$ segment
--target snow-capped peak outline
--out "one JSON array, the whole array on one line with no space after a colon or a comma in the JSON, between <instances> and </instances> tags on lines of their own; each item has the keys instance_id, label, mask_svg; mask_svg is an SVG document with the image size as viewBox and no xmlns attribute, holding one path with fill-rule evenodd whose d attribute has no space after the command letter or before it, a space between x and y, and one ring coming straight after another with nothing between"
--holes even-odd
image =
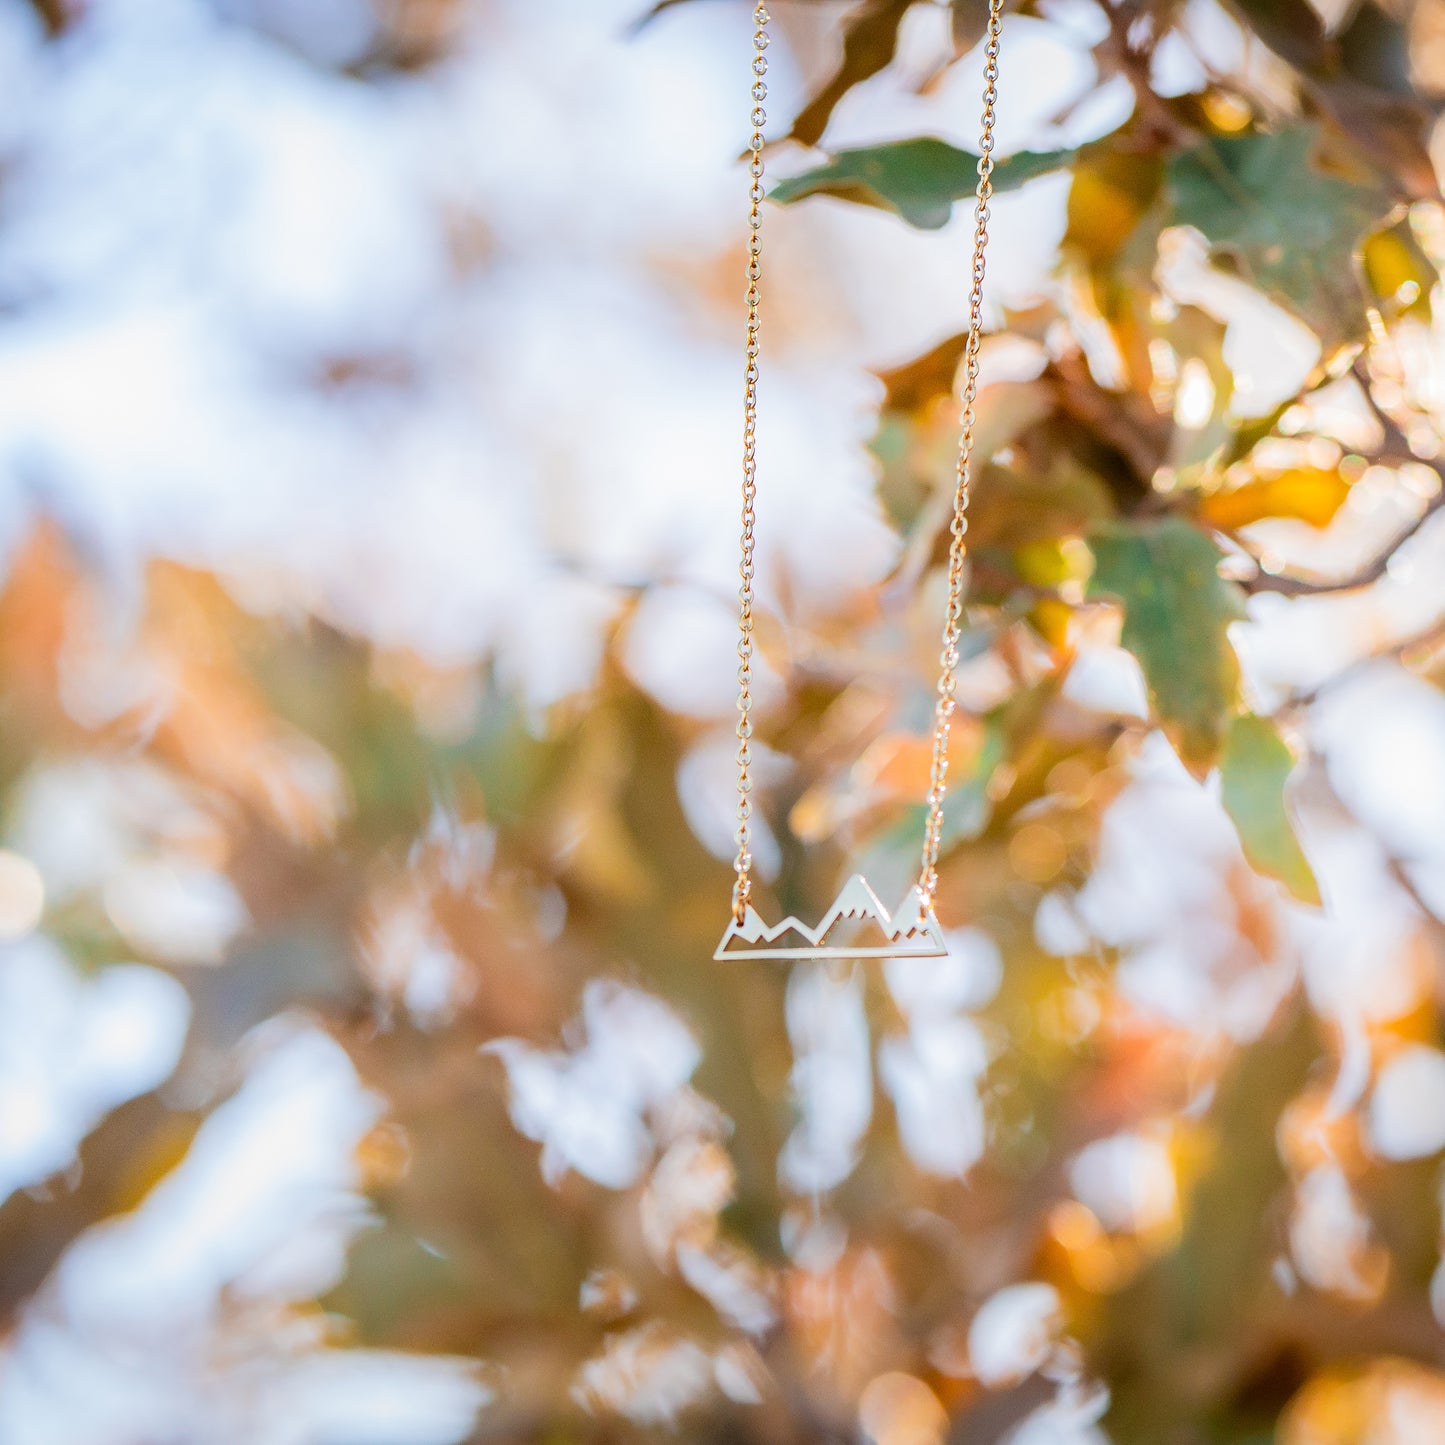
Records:
<instances>
[{"instance_id":1,"label":"snow-capped peak outline","mask_svg":"<svg viewBox=\"0 0 1445 1445\"><path fill-rule=\"evenodd\" d=\"M850 959L946 956L947 950L938 921L916 886L910 890L893 914L887 910L862 875L851 874L817 927L809 927L792 915L769 927L749 904L740 923L731 919L714 954L715 961L744 957L760 959ZM835 924L844 919L870 919L878 924L886 941L882 945L828 944L822 942ZM806 941L803 945L779 943L791 931Z\"/></svg>"}]
</instances>

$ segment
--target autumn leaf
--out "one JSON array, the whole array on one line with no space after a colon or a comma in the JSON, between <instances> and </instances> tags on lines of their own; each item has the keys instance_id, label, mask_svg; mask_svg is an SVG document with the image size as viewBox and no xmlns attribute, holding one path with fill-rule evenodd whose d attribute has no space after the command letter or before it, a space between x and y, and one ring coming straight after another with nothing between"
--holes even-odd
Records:
<instances>
[{"instance_id":1,"label":"autumn leaf","mask_svg":"<svg viewBox=\"0 0 1445 1445\"><path fill-rule=\"evenodd\" d=\"M1239 834L1246 857L1255 870L1282 882L1295 897L1317 906L1321 901L1318 884L1293 829L1286 801L1286 787L1295 763L1294 756L1271 719L1246 714L1232 720L1226 734L1221 763L1222 801Z\"/></svg>"},{"instance_id":2,"label":"autumn leaf","mask_svg":"<svg viewBox=\"0 0 1445 1445\"><path fill-rule=\"evenodd\" d=\"M1045 596L1035 601L1028 611L1028 620L1037 632L1051 647L1062 650L1069 646L1070 627L1074 614L1074 609L1056 598Z\"/></svg>"},{"instance_id":3,"label":"autumn leaf","mask_svg":"<svg viewBox=\"0 0 1445 1445\"><path fill-rule=\"evenodd\" d=\"M931 136L836 153L825 165L780 182L771 192L771 199L786 205L818 193L893 211L919 229L940 229L949 222L954 201L974 195L979 157ZM992 185L996 193L1013 190L1032 179L1068 166L1074 155L1073 150L1021 152L995 163Z\"/></svg>"},{"instance_id":4,"label":"autumn leaf","mask_svg":"<svg viewBox=\"0 0 1445 1445\"><path fill-rule=\"evenodd\" d=\"M1326 36L1323 21L1308 0L1232 0L1231 6L1269 48L1297 69L1307 72L1336 60L1333 48Z\"/></svg>"},{"instance_id":5,"label":"autumn leaf","mask_svg":"<svg viewBox=\"0 0 1445 1445\"><path fill-rule=\"evenodd\" d=\"M1226 632L1229 624L1245 615L1239 588L1218 575L1219 550L1215 543L1182 518L1172 517L1145 524L1118 523L1094 532L1088 540L1096 562L1088 587L1089 597L1117 599L1123 610L1122 643L1141 663L1155 715L1174 740L1184 761L1200 772L1214 761L1238 692L1238 663Z\"/></svg>"},{"instance_id":6,"label":"autumn leaf","mask_svg":"<svg viewBox=\"0 0 1445 1445\"><path fill-rule=\"evenodd\" d=\"M955 377L967 345L967 332L950 336L921 356L895 367L875 373L885 388L885 410L906 412L919 410L940 395L948 395L953 391Z\"/></svg>"},{"instance_id":7,"label":"autumn leaf","mask_svg":"<svg viewBox=\"0 0 1445 1445\"><path fill-rule=\"evenodd\" d=\"M1068 581L1081 580L1088 575L1091 560L1087 547L1076 538L1039 538L1023 544L1015 549L1013 556L1014 569L1021 580L1039 587L1056 587Z\"/></svg>"},{"instance_id":8,"label":"autumn leaf","mask_svg":"<svg viewBox=\"0 0 1445 1445\"><path fill-rule=\"evenodd\" d=\"M849 14L845 22L843 56L836 70L797 116L786 138L810 147L818 144L839 101L855 86L885 69L895 56L899 26L915 0L863 0L862 4ZM689 0L657 0L633 25L634 31L640 30L661 13Z\"/></svg>"},{"instance_id":9,"label":"autumn leaf","mask_svg":"<svg viewBox=\"0 0 1445 1445\"><path fill-rule=\"evenodd\" d=\"M1256 479L1234 488L1215 492L1206 497L1200 507L1201 518L1223 531L1232 531L1267 518L1294 518L1320 529L1329 524L1349 494L1350 487L1336 469L1305 466L1284 471L1274 476Z\"/></svg>"},{"instance_id":10,"label":"autumn leaf","mask_svg":"<svg viewBox=\"0 0 1445 1445\"><path fill-rule=\"evenodd\" d=\"M1365 277L1385 316L1413 315L1428 321L1431 314L1430 294L1439 279L1437 270L1412 231L1409 218L1405 217L1394 225L1374 233L1364 243L1362 257Z\"/></svg>"},{"instance_id":11,"label":"autumn leaf","mask_svg":"<svg viewBox=\"0 0 1445 1445\"><path fill-rule=\"evenodd\" d=\"M851 88L886 68L895 55L899 25L914 0L864 0L863 4L850 14L846 22L843 60L830 79L797 116L788 138L812 147L820 141L836 105Z\"/></svg>"},{"instance_id":12,"label":"autumn leaf","mask_svg":"<svg viewBox=\"0 0 1445 1445\"><path fill-rule=\"evenodd\" d=\"M990 9L989 0L952 0L951 8L952 14L951 26L953 42L956 50L961 54L969 50L983 39L988 29Z\"/></svg>"},{"instance_id":13,"label":"autumn leaf","mask_svg":"<svg viewBox=\"0 0 1445 1445\"><path fill-rule=\"evenodd\" d=\"M651 22L664 12L688 2L688 0L657 0L654 4L633 22L631 26L633 33L640 32Z\"/></svg>"},{"instance_id":14,"label":"autumn leaf","mask_svg":"<svg viewBox=\"0 0 1445 1445\"><path fill-rule=\"evenodd\" d=\"M1086 148L1073 168L1068 201L1065 247L1084 256L1093 266L1106 266L1113 262L1155 200L1161 180L1161 169L1156 158L1114 148L1106 141Z\"/></svg>"}]
</instances>

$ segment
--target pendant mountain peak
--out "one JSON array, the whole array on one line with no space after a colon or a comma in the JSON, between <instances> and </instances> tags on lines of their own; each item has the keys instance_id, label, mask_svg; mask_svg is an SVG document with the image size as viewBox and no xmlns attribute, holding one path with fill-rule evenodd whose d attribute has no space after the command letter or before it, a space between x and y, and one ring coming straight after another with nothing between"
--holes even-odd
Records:
<instances>
[{"instance_id":1,"label":"pendant mountain peak","mask_svg":"<svg viewBox=\"0 0 1445 1445\"><path fill-rule=\"evenodd\" d=\"M894 915L885 908L868 882L859 874L850 875L818 925L810 928L791 915L770 927L749 903L742 921L731 920L713 957L718 960L739 957L770 959L929 957L946 957L947 949L936 917L917 887L910 889Z\"/></svg>"}]
</instances>

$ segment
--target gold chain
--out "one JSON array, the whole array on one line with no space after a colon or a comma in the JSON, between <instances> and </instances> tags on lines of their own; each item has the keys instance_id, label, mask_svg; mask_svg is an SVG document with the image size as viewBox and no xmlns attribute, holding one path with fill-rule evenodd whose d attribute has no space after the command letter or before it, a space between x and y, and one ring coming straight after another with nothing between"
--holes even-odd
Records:
<instances>
[{"instance_id":1,"label":"gold chain","mask_svg":"<svg viewBox=\"0 0 1445 1445\"><path fill-rule=\"evenodd\" d=\"M735 873L733 908L735 920L742 923L751 893L751 739L754 573L755 569L756 435L760 314L761 238L764 163L763 158L765 111L769 13L762 2L754 10L752 109L749 170L751 180L747 268L747 311L739 604L737 756L738 788Z\"/></svg>"},{"instance_id":2,"label":"gold chain","mask_svg":"<svg viewBox=\"0 0 1445 1445\"><path fill-rule=\"evenodd\" d=\"M956 706L956 678L961 630L968 507L970 501L982 324L983 287L992 184L995 114L1003 0L991 0L985 44L985 66L972 263L969 324L964 361L965 376L956 467L956 485L950 530L948 592L942 638L925 832L919 886L925 904L931 907L937 885L937 864L941 842L951 726Z\"/></svg>"},{"instance_id":3,"label":"gold chain","mask_svg":"<svg viewBox=\"0 0 1445 1445\"><path fill-rule=\"evenodd\" d=\"M968 332L964 355L964 384L950 536L947 603L944 622L919 889L925 906L931 909L936 888L952 720L956 707L956 678L962 624L968 505L970 500L982 329L983 286L990 211L1000 35L1004 0L989 0L973 250ZM759 342L764 127L769 14L761 2L754 9L752 113L749 172L751 178L747 275L747 312L738 657L738 795L733 913L741 925L751 894L752 680L756 497L756 433Z\"/></svg>"}]
</instances>

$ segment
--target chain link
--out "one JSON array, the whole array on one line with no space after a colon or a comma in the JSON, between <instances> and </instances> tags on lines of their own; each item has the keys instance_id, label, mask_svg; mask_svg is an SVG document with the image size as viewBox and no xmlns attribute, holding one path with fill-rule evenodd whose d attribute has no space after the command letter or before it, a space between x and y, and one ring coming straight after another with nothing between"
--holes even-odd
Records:
<instances>
[{"instance_id":1,"label":"chain link","mask_svg":"<svg viewBox=\"0 0 1445 1445\"><path fill-rule=\"evenodd\" d=\"M941 844L951 728L956 705L956 679L962 625L967 532L983 321L983 288L992 185L995 116L1003 0L991 0L984 50L985 64L968 331L964 355L964 383L948 563L948 587L935 709L929 786L919 888L925 904L931 908L937 885L937 865ZM733 912L741 924L751 897L751 766L756 494L756 433L759 338L764 135L769 14L761 2L754 9L752 113L749 172L751 178L747 270L747 313L739 614L737 755L738 793Z\"/></svg>"},{"instance_id":2,"label":"chain link","mask_svg":"<svg viewBox=\"0 0 1445 1445\"><path fill-rule=\"evenodd\" d=\"M985 61L968 333L964 357L965 375L956 466L956 485L950 528L947 596L935 709L929 786L919 886L925 904L931 908L937 886L937 865L942 839L944 800L947 792L948 754L952 722L956 706L956 673L961 632L968 523L979 372L979 357L983 328L983 289L992 185L995 116L1003 0L991 0L985 44Z\"/></svg>"},{"instance_id":3,"label":"chain link","mask_svg":"<svg viewBox=\"0 0 1445 1445\"><path fill-rule=\"evenodd\" d=\"M751 178L746 296L747 310L739 601L737 753L738 789L733 913L739 924L744 918L751 894L751 779L753 618L755 558L756 436L760 314L761 240L764 162L763 157L764 136L769 13L762 2L754 10L752 109L749 172Z\"/></svg>"}]
</instances>

